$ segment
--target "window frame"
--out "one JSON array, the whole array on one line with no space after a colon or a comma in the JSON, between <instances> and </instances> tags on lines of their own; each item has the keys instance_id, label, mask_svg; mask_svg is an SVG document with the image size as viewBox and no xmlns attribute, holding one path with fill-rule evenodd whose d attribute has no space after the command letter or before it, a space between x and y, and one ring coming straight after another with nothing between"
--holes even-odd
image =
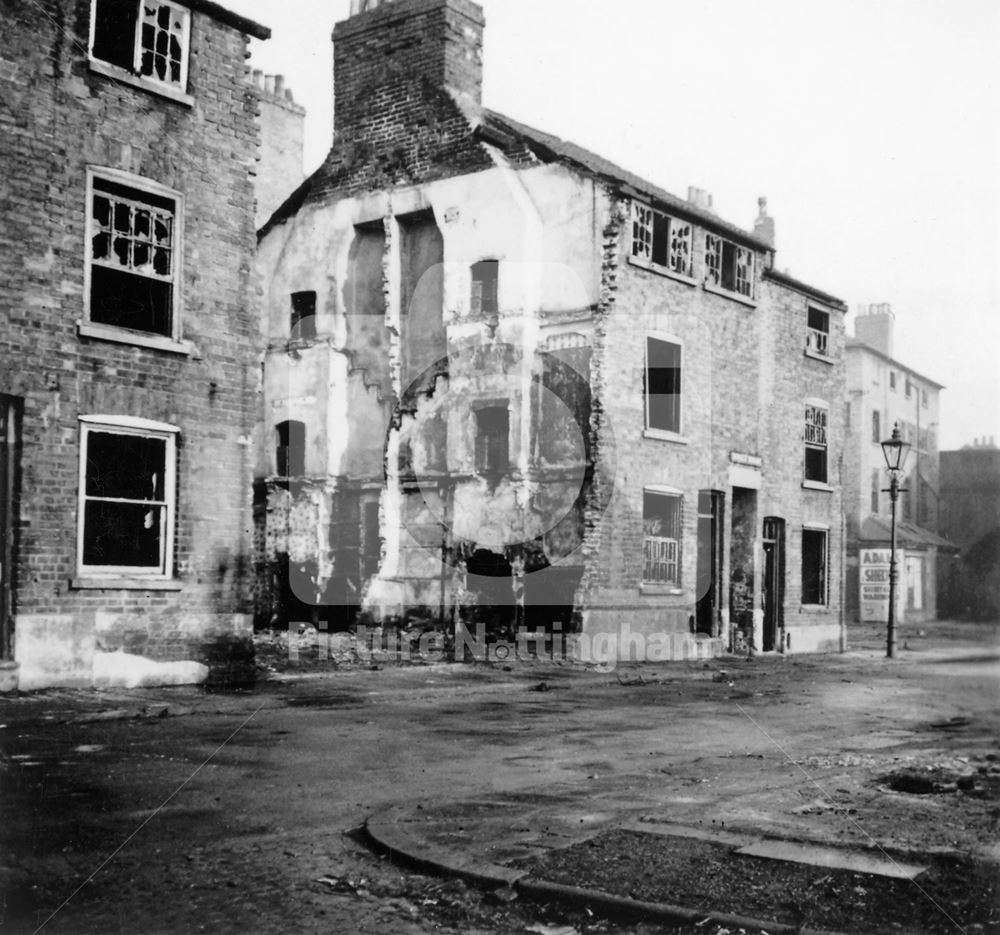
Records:
<instances>
[{"instance_id":1,"label":"window frame","mask_svg":"<svg viewBox=\"0 0 1000 935\"><path fill-rule=\"evenodd\" d=\"M690 285L697 285L694 269L696 225L692 222L683 220L638 199L632 199L630 216L631 228L628 257L629 262L641 268L667 276ZM671 265L675 255L674 246L675 226L686 229L687 261L682 270ZM666 225L665 264L653 260L656 250L656 233L657 217ZM640 236L642 228L648 236ZM675 254L683 257L683 250ZM643 217L644 213L648 214L648 219Z\"/></svg>"},{"instance_id":2,"label":"window frame","mask_svg":"<svg viewBox=\"0 0 1000 935\"><path fill-rule=\"evenodd\" d=\"M469 305L470 315L474 317L485 316L492 318L498 316L500 311L500 260L493 257L486 257L471 264L469 268L470 285L469 294ZM487 270L492 271L493 296L487 296L481 287L491 279L487 278L477 278L477 274ZM476 286L481 288L477 296Z\"/></svg>"},{"instance_id":3,"label":"window frame","mask_svg":"<svg viewBox=\"0 0 1000 935\"><path fill-rule=\"evenodd\" d=\"M153 92L188 106L193 105L194 99L188 92L193 12L190 7L172 0L154 0L158 7L164 6L183 13L181 72L179 82L164 81L153 75L144 75L141 71L142 45L142 5L149 0L135 0L137 12L135 31L132 44L132 66L127 68L98 57L93 53L97 35L97 9L99 0L90 0L90 18L87 53L90 70L129 85Z\"/></svg>"},{"instance_id":4,"label":"window frame","mask_svg":"<svg viewBox=\"0 0 1000 935\"><path fill-rule=\"evenodd\" d=\"M676 335L655 331L648 331L644 333L643 356L643 390L644 436L660 440L685 442L685 437L683 433L685 424L684 399L684 341ZM677 429L667 429L651 426L650 417L649 365L650 340L675 346L679 355L680 385L679 400L677 406Z\"/></svg>"},{"instance_id":5,"label":"window frame","mask_svg":"<svg viewBox=\"0 0 1000 935\"><path fill-rule=\"evenodd\" d=\"M484 400L476 403L472 408L474 434L473 439L473 470L476 475L488 478L497 478L507 476L511 471L510 458L511 454L510 435L513 421L511 417L511 400L506 399L491 401ZM502 413L506 421L506 432L487 430L493 428L486 425L486 419L483 414L488 412L493 413ZM488 464L490 451L489 438L495 438L501 446L497 465Z\"/></svg>"},{"instance_id":6,"label":"window frame","mask_svg":"<svg viewBox=\"0 0 1000 935\"><path fill-rule=\"evenodd\" d=\"M830 606L830 527L823 524L804 523L801 533L800 582L801 589L800 598L801 606L827 610ZM806 568L805 560L806 554L806 538L807 534L822 536L823 550L821 565L822 580L820 586L821 593L819 602L809 602L805 601L806 593L806 582L805 578Z\"/></svg>"},{"instance_id":7,"label":"window frame","mask_svg":"<svg viewBox=\"0 0 1000 935\"><path fill-rule=\"evenodd\" d=\"M706 231L704 242L704 287L707 291L724 296L754 307L757 303L756 288L757 269L758 265L756 252L753 248L741 245L735 241L722 235ZM749 258L748 273L745 279L749 291L745 292L740 289L739 265L741 253ZM732 289L724 285L726 278L726 268L731 264ZM727 248L732 251L728 263L726 256Z\"/></svg>"},{"instance_id":8,"label":"window frame","mask_svg":"<svg viewBox=\"0 0 1000 935\"><path fill-rule=\"evenodd\" d=\"M153 180L117 169L88 165L86 172L86 196L83 252L84 276L83 316L78 325L78 332L81 336L146 347L175 353L190 354L190 346L181 340L182 285L184 280L184 198L181 192ZM101 180L132 189L139 195L145 194L174 201L171 242L172 274L171 280L170 327L168 335L93 321L91 315L92 284L94 263L93 242L97 227L93 214L94 199Z\"/></svg>"},{"instance_id":9,"label":"window frame","mask_svg":"<svg viewBox=\"0 0 1000 935\"><path fill-rule=\"evenodd\" d=\"M830 419L831 410L829 404L824 400L813 398L806 398L804 402L805 411L803 419L803 487L826 491L833 490L829 483L830 473L830 445L829 441ZM810 442L808 438L808 431L810 424L808 420L809 410L816 410L824 412L826 417L823 426L825 438L824 443ZM807 454L809 450L818 450L822 448L824 454L822 479L809 477L808 466L809 462Z\"/></svg>"},{"instance_id":10,"label":"window frame","mask_svg":"<svg viewBox=\"0 0 1000 935\"><path fill-rule=\"evenodd\" d=\"M177 506L177 440L181 430L178 426L135 417L115 415L82 415L78 417L79 427L78 449L79 453L77 507L76 572L80 579L99 580L115 579L144 582L166 582L174 579L174 552ZM163 515L161 541L161 560L159 570L133 566L85 565L84 558L87 493L86 489L88 444L90 436L95 433L159 439L164 441Z\"/></svg>"},{"instance_id":11,"label":"window frame","mask_svg":"<svg viewBox=\"0 0 1000 935\"><path fill-rule=\"evenodd\" d=\"M807 330L805 351L808 356L828 362L832 359L830 348L832 315L830 311L810 302L807 307L807 314L806 318ZM825 329L814 327L811 321L813 314L824 316Z\"/></svg>"},{"instance_id":12,"label":"window frame","mask_svg":"<svg viewBox=\"0 0 1000 935\"><path fill-rule=\"evenodd\" d=\"M678 594L683 593L684 492L676 488L660 485L647 485L642 488L642 507L641 512L642 520L640 588L647 593L661 593ZM671 501L675 504L676 516L676 537L666 536L651 536L645 531L646 515L646 497L660 497ZM674 580L660 581L646 578L647 564L647 541L653 539L666 541L675 543L675 556L672 563L676 568Z\"/></svg>"}]
</instances>

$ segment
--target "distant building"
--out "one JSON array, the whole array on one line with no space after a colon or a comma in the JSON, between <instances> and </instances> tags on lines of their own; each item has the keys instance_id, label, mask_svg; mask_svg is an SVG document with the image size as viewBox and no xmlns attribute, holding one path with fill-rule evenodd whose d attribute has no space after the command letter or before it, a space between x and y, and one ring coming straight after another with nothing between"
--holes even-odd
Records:
<instances>
[{"instance_id":1,"label":"distant building","mask_svg":"<svg viewBox=\"0 0 1000 935\"><path fill-rule=\"evenodd\" d=\"M266 75L260 70L253 70L253 81L258 97L258 122L260 137L260 155L257 168L255 225L260 228L277 208L289 197L304 179L304 128L306 109L295 102L291 89L284 86L284 75Z\"/></svg>"},{"instance_id":2,"label":"distant building","mask_svg":"<svg viewBox=\"0 0 1000 935\"><path fill-rule=\"evenodd\" d=\"M948 557L939 570L939 587L942 613L947 616L995 619L1000 616L1000 452L993 438L983 438L960 450L941 452L941 530L960 550L959 554Z\"/></svg>"},{"instance_id":3,"label":"distant building","mask_svg":"<svg viewBox=\"0 0 1000 935\"><path fill-rule=\"evenodd\" d=\"M249 37L267 38L270 31L207 0L7 0L2 13L4 42L0 55L0 416L0 671L5 687L83 686L202 679L204 663L226 671L235 654L250 652L250 451L259 382L258 345L252 272L256 101L245 63Z\"/></svg>"},{"instance_id":4,"label":"distant building","mask_svg":"<svg viewBox=\"0 0 1000 935\"><path fill-rule=\"evenodd\" d=\"M486 109L481 103L483 14L470 0L354 1L351 17L335 26L335 134L328 160L262 228L258 262L264 288L265 391L257 469L261 620L312 621L340 629L364 618L409 628L481 624L497 638L524 624L630 656L629 631L661 658L705 657L732 648L798 652L841 649L842 537L841 522L845 306L840 300L775 269L774 226L763 203L752 232L721 219L700 189L680 199L593 153Z\"/></svg>"},{"instance_id":5,"label":"distant building","mask_svg":"<svg viewBox=\"0 0 1000 935\"><path fill-rule=\"evenodd\" d=\"M889 479L880 442L889 438L898 423L903 439L911 445L905 468L904 492L897 503L897 542L899 566L898 615L902 622L932 621L937 616L936 585L938 550L949 545L938 533L940 482L938 449L939 393L944 387L896 359L894 355L895 317L888 303L861 307L855 320L855 337L847 339L847 433L843 476L847 542L847 584L846 607L850 619L881 620L886 618L887 552L890 542L890 518Z\"/></svg>"}]
</instances>

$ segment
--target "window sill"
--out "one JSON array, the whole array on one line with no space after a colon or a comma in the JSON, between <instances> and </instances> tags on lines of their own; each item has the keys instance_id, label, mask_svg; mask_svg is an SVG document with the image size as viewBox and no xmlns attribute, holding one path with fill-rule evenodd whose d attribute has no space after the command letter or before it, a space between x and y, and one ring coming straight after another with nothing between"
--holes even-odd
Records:
<instances>
[{"instance_id":1,"label":"window sill","mask_svg":"<svg viewBox=\"0 0 1000 935\"><path fill-rule=\"evenodd\" d=\"M666 267L642 259L634 256L628 256L628 262L632 265L647 271L679 282L694 287L698 285L697 280L692 277L675 272Z\"/></svg>"},{"instance_id":2,"label":"window sill","mask_svg":"<svg viewBox=\"0 0 1000 935\"><path fill-rule=\"evenodd\" d=\"M191 108L194 104L194 97L176 88L138 76L127 70L94 58L89 58L89 70L122 83L152 93Z\"/></svg>"},{"instance_id":3,"label":"window sill","mask_svg":"<svg viewBox=\"0 0 1000 935\"><path fill-rule=\"evenodd\" d=\"M805 489L829 493L835 492L835 488L826 483L806 480L802 482L802 488Z\"/></svg>"},{"instance_id":4,"label":"window sill","mask_svg":"<svg viewBox=\"0 0 1000 935\"><path fill-rule=\"evenodd\" d=\"M716 286L705 281L704 286L705 291L730 299L751 308L756 308L758 303L754 300L739 293Z\"/></svg>"},{"instance_id":5,"label":"window sill","mask_svg":"<svg viewBox=\"0 0 1000 935\"><path fill-rule=\"evenodd\" d=\"M642 434L644 438L670 442L675 444L686 445L690 444L689 439L683 435L665 430L650 428L645 428Z\"/></svg>"},{"instance_id":6,"label":"window sill","mask_svg":"<svg viewBox=\"0 0 1000 935\"><path fill-rule=\"evenodd\" d=\"M193 355L193 349L190 342L178 341L174 339L107 325L78 321L77 328L79 336L152 349L187 356Z\"/></svg>"},{"instance_id":7,"label":"window sill","mask_svg":"<svg viewBox=\"0 0 1000 935\"><path fill-rule=\"evenodd\" d=\"M684 592L682 588L671 585L647 583L641 583L639 588L640 594L646 595L663 596L683 596Z\"/></svg>"},{"instance_id":8,"label":"window sill","mask_svg":"<svg viewBox=\"0 0 1000 935\"><path fill-rule=\"evenodd\" d=\"M828 355L822 354L807 348L804 352L804 356L820 361L829 365L833 365L837 362L833 358Z\"/></svg>"},{"instance_id":9,"label":"window sill","mask_svg":"<svg viewBox=\"0 0 1000 935\"><path fill-rule=\"evenodd\" d=\"M830 612L829 606L825 604L801 604L800 608L802 612L819 613L826 613Z\"/></svg>"},{"instance_id":10,"label":"window sill","mask_svg":"<svg viewBox=\"0 0 1000 935\"><path fill-rule=\"evenodd\" d=\"M70 584L70 590L133 590L156 591L181 591L183 587L180 581L171 579L155 578L145 579L137 577L112 577L104 578L98 577L84 576L71 579Z\"/></svg>"}]
</instances>

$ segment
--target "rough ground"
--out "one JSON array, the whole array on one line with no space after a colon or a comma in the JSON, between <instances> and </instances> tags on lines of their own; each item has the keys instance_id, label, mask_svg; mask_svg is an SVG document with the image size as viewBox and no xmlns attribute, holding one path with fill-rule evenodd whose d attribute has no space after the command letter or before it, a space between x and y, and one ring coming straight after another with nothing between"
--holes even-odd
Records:
<instances>
[{"instance_id":1,"label":"rough ground","mask_svg":"<svg viewBox=\"0 0 1000 935\"><path fill-rule=\"evenodd\" d=\"M561 914L394 866L371 851L356 831L370 813L396 803L470 802L494 794L546 792L589 818L642 800L647 820L711 825L832 842L965 854L996 862L1000 805L984 783L980 797L958 783L1000 755L996 626L909 633L902 659L887 663L874 641L845 656L772 658L669 665L597 673L572 666L352 668L291 669L249 694L220 696L184 689L113 694L53 692L0 700L0 932L143 933L217 932L455 933L595 932L663 932L671 929L611 924L582 913ZM889 788L888 775L930 776L942 789L927 795ZM832 903L844 896L826 891L815 898Z\"/></svg>"}]
</instances>

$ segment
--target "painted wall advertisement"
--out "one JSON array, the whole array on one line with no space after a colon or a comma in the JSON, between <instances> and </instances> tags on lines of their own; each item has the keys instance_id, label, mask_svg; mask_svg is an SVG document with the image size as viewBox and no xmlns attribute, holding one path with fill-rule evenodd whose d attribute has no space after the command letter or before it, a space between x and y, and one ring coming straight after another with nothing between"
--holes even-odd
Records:
<instances>
[{"instance_id":1,"label":"painted wall advertisement","mask_svg":"<svg viewBox=\"0 0 1000 935\"><path fill-rule=\"evenodd\" d=\"M862 621L886 621L888 614L889 585L891 549L862 549L860 565L860 604ZM901 616L897 607L897 617Z\"/></svg>"}]
</instances>

